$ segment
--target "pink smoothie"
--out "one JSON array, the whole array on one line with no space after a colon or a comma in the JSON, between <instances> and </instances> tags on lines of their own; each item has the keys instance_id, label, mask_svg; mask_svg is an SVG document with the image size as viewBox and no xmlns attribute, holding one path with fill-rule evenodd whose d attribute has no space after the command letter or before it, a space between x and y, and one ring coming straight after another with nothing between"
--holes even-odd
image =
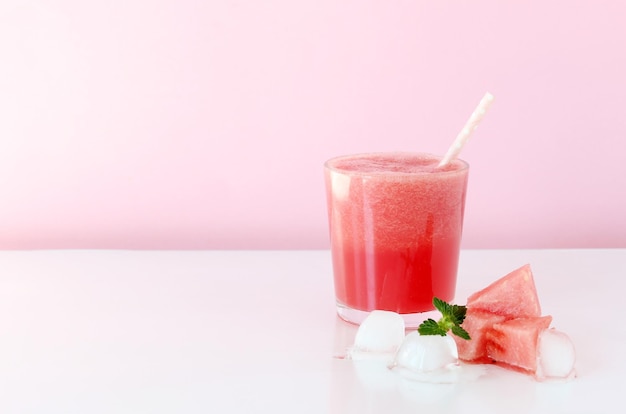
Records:
<instances>
[{"instance_id":1,"label":"pink smoothie","mask_svg":"<svg viewBox=\"0 0 626 414\"><path fill-rule=\"evenodd\" d=\"M440 158L426 154L396 153L376 153L334 158L325 163L325 173L336 298L338 307L366 311L378 309L408 314L432 310L433 295L449 302L454 297L469 166L463 161L457 160L442 169L436 169Z\"/></svg>"}]
</instances>

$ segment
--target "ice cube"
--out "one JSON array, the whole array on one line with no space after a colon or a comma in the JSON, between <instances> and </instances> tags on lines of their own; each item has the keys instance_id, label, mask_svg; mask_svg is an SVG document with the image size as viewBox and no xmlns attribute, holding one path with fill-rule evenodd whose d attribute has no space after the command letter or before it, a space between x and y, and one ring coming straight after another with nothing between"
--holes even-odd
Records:
<instances>
[{"instance_id":1,"label":"ice cube","mask_svg":"<svg viewBox=\"0 0 626 414\"><path fill-rule=\"evenodd\" d=\"M458 364L458 354L456 344L452 338L448 336L432 335L421 335L417 332L413 332L406 336L406 337L396 355L395 361L396 365L405 367L417 372L428 372L440 369L448 366L451 364Z\"/></svg>"},{"instance_id":2,"label":"ice cube","mask_svg":"<svg viewBox=\"0 0 626 414\"><path fill-rule=\"evenodd\" d=\"M456 343L450 336L430 335L421 335L417 332L413 332L408 334L396 353L392 368L396 370L405 376L413 379L427 382L440 383L456 382L459 365L458 354Z\"/></svg>"},{"instance_id":3,"label":"ice cube","mask_svg":"<svg viewBox=\"0 0 626 414\"><path fill-rule=\"evenodd\" d=\"M358 329L355 338L354 346L349 351L347 356L353 359L392 358L405 338L405 326L404 319L397 313L389 311L373 310L361 324Z\"/></svg>"},{"instance_id":4,"label":"ice cube","mask_svg":"<svg viewBox=\"0 0 626 414\"><path fill-rule=\"evenodd\" d=\"M566 380L575 376L574 368L576 357L575 349L573 343L567 334L552 328L542 331L539 335L538 341L537 364L537 370L535 375L538 380Z\"/></svg>"}]
</instances>

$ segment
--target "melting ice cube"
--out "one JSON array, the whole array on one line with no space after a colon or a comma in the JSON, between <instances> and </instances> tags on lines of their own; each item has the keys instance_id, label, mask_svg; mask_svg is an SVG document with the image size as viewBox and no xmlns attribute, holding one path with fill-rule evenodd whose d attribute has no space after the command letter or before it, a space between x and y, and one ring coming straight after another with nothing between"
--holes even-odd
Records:
<instances>
[{"instance_id":1,"label":"melting ice cube","mask_svg":"<svg viewBox=\"0 0 626 414\"><path fill-rule=\"evenodd\" d=\"M576 357L574 345L568 335L553 328L544 330L540 334L538 340L537 365L536 378L540 380L565 380L575 376L574 368Z\"/></svg>"},{"instance_id":2,"label":"melting ice cube","mask_svg":"<svg viewBox=\"0 0 626 414\"><path fill-rule=\"evenodd\" d=\"M405 338L405 326L404 319L397 313L389 311L376 310L371 312L359 327L356 335L354 345L348 352L348 357L352 359L369 359L392 358Z\"/></svg>"},{"instance_id":3,"label":"melting ice cube","mask_svg":"<svg viewBox=\"0 0 626 414\"><path fill-rule=\"evenodd\" d=\"M428 335L421 336L417 331L408 334L395 355L394 363L392 368L398 371L406 377L413 379L427 382L442 383L448 383L457 381L457 373L459 366L458 353L456 343L450 336Z\"/></svg>"}]
</instances>

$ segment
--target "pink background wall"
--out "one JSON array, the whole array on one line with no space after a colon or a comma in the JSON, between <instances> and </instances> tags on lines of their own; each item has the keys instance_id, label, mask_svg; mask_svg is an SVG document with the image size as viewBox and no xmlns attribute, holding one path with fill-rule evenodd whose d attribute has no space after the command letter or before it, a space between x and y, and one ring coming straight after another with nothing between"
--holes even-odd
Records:
<instances>
[{"instance_id":1,"label":"pink background wall","mask_svg":"<svg viewBox=\"0 0 626 414\"><path fill-rule=\"evenodd\" d=\"M0 8L0 248L91 247L122 248L328 248L322 168L323 160L342 153L393 150L444 152L484 93L490 90L497 99L462 156L472 165L463 246L467 248L581 247L626 247L626 2L616 1L531 1L309 0L221 1L111 0L98 2L77 0L2 0Z\"/></svg>"}]
</instances>

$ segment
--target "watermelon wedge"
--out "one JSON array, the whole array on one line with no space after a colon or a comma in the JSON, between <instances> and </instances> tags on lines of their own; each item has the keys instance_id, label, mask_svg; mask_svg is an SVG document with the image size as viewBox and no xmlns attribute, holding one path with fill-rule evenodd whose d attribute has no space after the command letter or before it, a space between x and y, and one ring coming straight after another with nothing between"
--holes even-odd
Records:
<instances>
[{"instance_id":1,"label":"watermelon wedge","mask_svg":"<svg viewBox=\"0 0 626 414\"><path fill-rule=\"evenodd\" d=\"M466 314L462 326L471 336L470 341L453 336L457 346L459 360L471 363L498 363L507 368L534 375L537 380L566 380L576 376L575 366L576 356L573 343L565 333L550 329L552 315L541 316L541 309L530 265L527 264L509 273L482 289L469 296L466 303Z\"/></svg>"},{"instance_id":2,"label":"watermelon wedge","mask_svg":"<svg viewBox=\"0 0 626 414\"><path fill-rule=\"evenodd\" d=\"M553 320L551 316L519 318L493 324L492 328L485 333L486 343L487 355L494 360L530 373L534 373L537 369L537 362L538 338L540 333L548 328Z\"/></svg>"},{"instance_id":3,"label":"watermelon wedge","mask_svg":"<svg viewBox=\"0 0 626 414\"><path fill-rule=\"evenodd\" d=\"M466 318L462 325L465 330L469 333L471 340L466 340L454 335L452 335L457 345L459 359L467 362L482 363L494 362L487 354L487 340L486 333L491 330L493 325L497 323L504 322L507 318L503 315L499 315L478 309L468 308L466 314Z\"/></svg>"},{"instance_id":4,"label":"watermelon wedge","mask_svg":"<svg viewBox=\"0 0 626 414\"><path fill-rule=\"evenodd\" d=\"M530 265L526 264L504 276L483 289L469 296L467 302L467 308L479 309L490 312L494 314L504 316L508 319L512 318L529 317L537 317L541 315L541 309Z\"/></svg>"}]
</instances>

